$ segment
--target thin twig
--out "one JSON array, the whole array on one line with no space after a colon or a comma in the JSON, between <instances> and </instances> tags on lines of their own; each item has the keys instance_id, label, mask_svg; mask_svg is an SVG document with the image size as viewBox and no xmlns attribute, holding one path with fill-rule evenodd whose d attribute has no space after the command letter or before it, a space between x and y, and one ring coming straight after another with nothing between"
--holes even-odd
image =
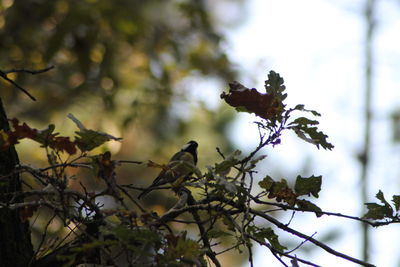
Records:
<instances>
[{"instance_id":1,"label":"thin twig","mask_svg":"<svg viewBox=\"0 0 400 267\"><path fill-rule=\"evenodd\" d=\"M143 162L142 161L138 161L124 160L116 160L117 163L126 163L139 164L143 164Z\"/></svg>"},{"instance_id":2,"label":"thin twig","mask_svg":"<svg viewBox=\"0 0 400 267\"><path fill-rule=\"evenodd\" d=\"M301 243L291 250L284 253L286 256L286 254L290 254L298 249L309 240L307 239L306 239L301 242ZM313 238L316 234L316 232L309 237Z\"/></svg>"},{"instance_id":3,"label":"thin twig","mask_svg":"<svg viewBox=\"0 0 400 267\"><path fill-rule=\"evenodd\" d=\"M118 185L117 184L117 188L123 192L142 212L146 212L146 210L131 196L122 186Z\"/></svg>"},{"instance_id":4,"label":"thin twig","mask_svg":"<svg viewBox=\"0 0 400 267\"><path fill-rule=\"evenodd\" d=\"M260 211L250 208L249 210L251 214L253 214L266 220L277 226L279 228L287 232L304 239L308 240L315 245L321 248L331 254L336 256L358 264L365 266L371 267L375 265L369 263L352 257L343 253L337 251L328 246L321 242L309 236L295 230L287 226L271 216L262 211ZM239 213L244 211L243 204L239 204L239 203L222 198L218 198L219 201L224 202L237 209L232 212ZM202 205L198 205L190 207L192 208L203 209L204 207L206 207ZM206 203L211 200L203 200L202 203ZM220 207L218 207L218 211L221 212Z\"/></svg>"},{"instance_id":5,"label":"thin twig","mask_svg":"<svg viewBox=\"0 0 400 267\"><path fill-rule=\"evenodd\" d=\"M382 226L391 224L396 223L400 223L400 220L393 219L390 221L376 221L376 222L361 218L356 216L352 216L339 213L323 211L318 211L319 214L323 214L323 215L340 217L358 221L368 224L374 227ZM279 203L273 202L264 201L260 200L260 197L254 197L250 196L254 202L258 203L256 204L261 204L274 206L279 207L283 210L291 210L305 212L315 213L315 211L310 210L306 210L302 208L293 207L291 206ZM272 211L277 211L275 210L269 210L269 212Z\"/></svg>"},{"instance_id":6,"label":"thin twig","mask_svg":"<svg viewBox=\"0 0 400 267\"><path fill-rule=\"evenodd\" d=\"M218 153L222 158L224 160L225 160L225 156L224 155L221 151L219 147L216 147L216 149Z\"/></svg>"},{"instance_id":7,"label":"thin twig","mask_svg":"<svg viewBox=\"0 0 400 267\"><path fill-rule=\"evenodd\" d=\"M36 70L22 69L13 69L5 71L2 71L6 74L13 73L28 73L33 75L43 73L48 71L54 68L56 66L52 65L43 69Z\"/></svg>"},{"instance_id":8,"label":"thin twig","mask_svg":"<svg viewBox=\"0 0 400 267\"><path fill-rule=\"evenodd\" d=\"M196 210L191 211L191 212L194 219L197 223L199 229L200 235L201 238L206 249L206 254L212 261L215 265L217 267L221 267L221 265L216 256L216 253L212 250L207 236L207 232L205 231L204 226L201 222L200 216L199 215ZM196 202L188 189L188 205L192 205Z\"/></svg>"},{"instance_id":9,"label":"thin twig","mask_svg":"<svg viewBox=\"0 0 400 267\"><path fill-rule=\"evenodd\" d=\"M262 212L252 209L250 209L250 212L257 215L262 218L263 218L277 226L279 228L287 232L304 239L308 240L312 243L328 252L329 253L336 256L347 260L361 265L371 267L376 266L374 265L369 263L352 257L345 254L337 251L328 246L321 242L309 236L295 230L285 225L271 216L267 215Z\"/></svg>"},{"instance_id":10,"label":"thin twig","mask_svg":"<svg viewBox=\"0 0 400 267\"><path fill-rule=\"evenodd\" d=\"M50 224L57 215L55 212L52 217L49 220L45 226L43 232L41 239L41 242L40 240L37 250L36 248L35 256L33 257L37 257L37 255L39 252L45 240L48 233L48 230L47 232L49 225L50 227Z\"/></svg>"},{"instance_id":11,"label":"thin twig","mask_svg":"<svg viewBox=\"0 0 400 267\"><path fill-rule=\"evenodd\" d=\"M277 254L293 259L295 259L305 264L315 267L323 267L321 266L308 261L302 259L295 256L283 254L274 248L269 244L260 240L257 239L250 235L249 234L249 238L262 245L265 246L270 249L270 250L273 254L282 264L282 265L287 266L287 264L282 261Z\"/></svg>"},{"instance_id":12,"label":"thin twig","mask_svg":"<svg viewBox=\"0 0 400 267\"><path fill-rule=\"evenodd\" d=\"M11 73L28 73L33 75L46 72L54 68L54 66L53 65L46 68L38 70L17 69L15 69L5 71L1 71L0 69L0 77L1 77L5 80L10 83L23 92L30 98L34 101L36 101L36 98L32 95L25 89L21 86L9 78L8 77L7 75Z\"/></svg>"}]
</instances>

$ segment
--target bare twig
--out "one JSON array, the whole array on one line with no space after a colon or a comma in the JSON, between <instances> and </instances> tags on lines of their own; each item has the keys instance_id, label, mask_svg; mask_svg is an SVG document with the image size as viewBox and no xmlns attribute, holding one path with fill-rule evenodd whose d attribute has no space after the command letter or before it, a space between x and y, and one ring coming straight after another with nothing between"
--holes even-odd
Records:
<instances>
[{"instance_id":1,"label":"bare twig","mask_svg":"<svg viewBox=\"0 0 400 267\"><path fill-rule=\"evenodd\" d=\"M282 253L278 251L269 244L253 237L254 236L249 235L249 238L262 245L265 246L270 249L274 256L285 266L288 266L276 255L278 254L289 258L298 260L298 261L311 266L316 267L323 267L319 265L318 265L300 258L284 253L283 255Z\"/></svg>"},{"instance_id":2,"label":"bare twig","mask_svg":"<svg viewBox=\"0 0 400 267\"><path fill-rule=\"evenodd\" d=\"M204 226L201 222L200 216L198 214L196 210L191 211L191 212L194 219L197 223L199 229L200 235L201 238L206 249L206 254L212 261L215 265L215 266L220 267L221 265L216 256L216 253L212 250L207 236L207 232L205 230ZM187 190L189 194L187 195L188 199L187 200L189 205L194 205L195 201L189 190Z\"/></svg>"},{"instance_id":3,"label":"bare twig","mask_svg":"<svg viewBox=\"0 0 400 267\"><path fill-rule=\"evenodd\" d=\"M309 240L306 239L301 242L301 243L291 250L284 253L286 255L290 254L298 249ZM316 236L316 232L309 237L313 238L314 236L315 234Z\"/></svg>"},{"instance_id":4,"label":"bare twig","mask_svg":"<svg viewBox=\"0 0 400 267\"><path fill-rule=\"evenodd\" d=\"M53 65L46 68L38 70L18 69L14 69L5 71L1 71L0 69L0 77L1 77L5 80L10 83L23 92L30 98L34 101L36 101L35 97L31 95L28 91L9 78L8 77L7 75L11 73L28 73L33 75L46 72L54 68L54 66Z\"/></svg>"},{"instance_id":5,"label":"bare twig","mask_svg":"<svg viewBox=\"0 0 400 267\"><path fill-rule=\"evenodd\" d=\"M142 161L138 161L124 160L117 160L116 162L118 163L116 164L121 163L127 163L138 164L142 164L143 162Z\"/></svg>"},{"instance_id":6,"label":"bare twig","mask_svg":"<svg viewBox=\"0 0 400 267\"><path fill-rule=\"evenodd\" d=\"M319 214L323 214L323 215L340 217L349 219L359 221L372 226L375 227L387 225L395 223L400 223L400 220L393 219L389 221L372 221L355 216L347 215L339 213L324 211L318 211ZM306 210L302 208L293 207L291 206L275 202L262 201L259 197L254 197L250 196L253 201L258 204L261 204L274 206L279 207L283 210L292 210L296 211L305 212L315 213L315 211L310 210Z\"/></svg>"},{"instance_id":7,"label":"bare twig","mask_svg":"<svg viewBox=\"0 0 400 267\"><path fill-rule=\"evenodd\" d=\"M223 160L225 160L225 156L224 155L221 151L219 147L216 147L216 150L220 156L221 156Z\"/></svg>"},{"instance_id":8,"label":"bare twig","mask_svg":"<svg viewBox=\"0 0 400 267\"><path fill-rule=\"evenodd\" d=\"M337 251L331 248L325 244L309 236L295 230L287 226L279 221L273 217L266 214L264 212L249 208L250 214L253 214L270 222L275 225L279 228L287 232L309 241L315 245L323 249L329 253L336 256L347 260L361 265L370 267L374 266L374 265L364 261L354 258L343 253ZM220 200L218 201L224 202L237 209L230 212L237 213L241 213L245 211L245 209L242 204L222 198L216 198ZM192 206L188 209L203 209L207 206L203 204L201 205L196 204L198 205ZM219 207L212 206L208 208L216 208L220 213L222 208ZM206 199L201 202L206 203L211 200ZM214 201L217 199L213 199Z\"/></svg>"},{"instance_id":9,"label":"bare twig","mask_svg":"<svg viewBox=\"0 0 400 267\"><path fill-rule=\"evenodd\" d=\"M287 232L309 241L319 247L323 249L329 253L336 256L347 260L364 266L373 267L374 265L364 261L354 258L343 253L337 251L333 249L321 242L309 236L295 230L287 226L274 218L273 217L256 210L252 209L251 208L251 213L255 214L262 218L263 218L277 226L279 228Z\"/></svg>"},{"instance_id":10,"label":"bare twig","mask_svg":"<svg viewBox=\"0 0 400 267\"><path fill-rule=\"evenodd\" d=\"M48 221L44 228L43 233L41 239L41 241L40 241L35 253L35 257L36 257L45 241L48 231L47 230L50 225L50 224L57 215L55 212L53 215Z\"/></svg>"},{"instance_id":11,"label":"bare twig","mask_svg":"<svg viewBox=\"0 0 400 267\"><path fill-rule=\"evenodd\" d=\"M37 74L43 73L48 71L54 68L56 66L52 65L51 66L41 69L37 70L21 69L13 69L5 71L2 71L6 74L13 73L26 73L34 75Z\"/></svg>"},{"instance_id":12,"label":"bare twig","mask_svg":"<svg viewBox=\"0 0 400 267\"><path fill-rule=\"evenodd\" d=\"M130 195L122 186L118 185L117 184L118 189L122 191L137 207L143 212L145 212L145 209Z\"/></svg>"}]
</instances>

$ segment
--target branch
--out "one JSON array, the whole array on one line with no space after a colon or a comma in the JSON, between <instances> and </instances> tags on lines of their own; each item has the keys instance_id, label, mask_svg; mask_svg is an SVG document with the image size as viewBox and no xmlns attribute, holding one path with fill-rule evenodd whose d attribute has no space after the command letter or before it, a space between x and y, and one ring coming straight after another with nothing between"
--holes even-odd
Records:
<instances>
[{"instance_id":1,"label":"branch","mask_svg":"<svg viewBox=\"0 0 400 267\"><path fill-rule=\"evenodd\" d=\"M269 249L271 250L275 257L275 254L280 254L278 255L284 256L289 258L294 259L305 264L316 267L321 267L321 266L305 260L285 253L280 252L274 248L269 244L265 242L263 242L250 235L247 234L248 238L249 238L260 244L265 246ZM288 266L278 258L277 259L283 264L286 266Z\"/></svg>"},{"instance_id":2,"label":"branch","mask_svg":"<svg viewBox=\"0 0 400 267\"><path fill-rule=\"evenodd\" d=\"M34 97L25 89L9 78L8 77L7 75L11 73L28 73L33 75L46 72L54 68L54 66L53 65L46 68L37 70L18 69L14 69L6 71L1 71L0 69L0 77L1 77L5 80L10 83L23 92L30 98L34 101L36 101L35 97Z\"/></svg>"},{"instance_id":3,"label":"branch","mask_svg":"<svg viewBox=\"0 0 400 267\"><path fill-rule=\"evenodd\" d=\"M2 72L6 74L13 73L28 73L33 75L43 73L48 71L54 68L56 66L52 65L46 68L37 70L21 69L13 69L6 71Z\"/></svg>"},{"instance_id":4,"label":"branch","mask_svg":"<svg viewBox=\"0 0 400 267\"><path fill-rule=\"evenodd\" d=\"M207 237L207 233L202 223L201 224L201 219L199 215L196 210L192 210L191 213L198 226L200 234L200 236L206 249L207 249L206 254L212 261L216 267L221 267L221 265L217 258L215 253L211 248L211 246ZM188 205L192 205L195 204L195 201L189 190L185 190L185 193L188 193L187 198L188 196L188 202L187 200Z\"/></svg>"},{"instance_id":5,"label":"branch","mask_svg":"<svg viewBox=\"0 0 400 267\"><path fill-rule=\"evenodd\" d=\"M143 164L143 163L142 161L138 161L124 160L117 160L117 162L116 160L117 164L120 163L124 163L139 164Z\"/></svg>"},{"instance_id":6,"label":"branch","mask_svg":"<svg viewBox=\"0 0 400 267\"><path fill-rule=\"evenodd\" d=\"M258 125L259 129L260 140L258 146L246 157L239 162L242 165L246 163L259 151L264 147L270 144L274 144L274 140L276 140L280 136L282 131L286 128L285 127L286 120L283 120L280 125L275 128L271 129L269 129L270 132L268 138L264 141L265 136L266 135L261 133L260 128L260 123L256 122L254 122Z\"/></svg>"},{"instance_id":7,"label":"branch","mask_svg":"<svg viewBox=\"0 0 400 267\"><path fill-rule=\"evenodd\" d=\"M179 209L171 210L165 214L159 219L159 224L163 224L182 214L186 212L190 212L193 213L194 211L203 210L213 210L219 213L233 214L237 214L242 212L242 210L238 209L237 209L233 211L229 211L225 210L219 206L204 204L194 204L196 205L187 206L183 208ZM252 239L263 245L267 246L276 257L280 258L275 255L278 254L292 259L296 259L301 262L312 266L316 266L318 267L319 266L308 261L280 252L275 249L270 245L267 243L263 243L251 236L246 234L247 237ZM232 202L228 203L231 204L235 204ZM307 237L307 241L309 238L311 237ZM222 253L217 253L220 254Z\"/></svg>"},{"instance_id":8,"label":"branch","mask_svg":"<svg viewBox=\"0 0 400 267\"><path fill-rule=\"evenodd\" d=\"M347 260L364 266L372 267L376 266L371 264L357 259L337 251L333 249L321 242L309 236L295 230L291 228L280 222L274 218L266 214L256 210L250 208L250 212L254 214L267 220L275 225L279 228L285 231L302 238L307 240L331 254Z\"/></svg>"},{"instance_id":9,"label":"branch","mask_svg":"<svg viewBox=\"0 0 400 267\"><path fill-rule=\"evenodd\" d=\"M376 222L365 219L355 216L348 215L339 213L324 211L318 211L319 214L323 214L323 215L340 217L358 221L368 224L374 227L377 227L387 225L394 223L400 223L400 221L396 220L388 221L376 221ZM292 206L274 202L261 201L259 198L249 195L249 196L255 203L274 206L282 208L284 210L291 210L303 212L308 212L315 213L315 211L302 209L303 208L292 207Z\"/></svg>"},{"instance_id":10,"label":"branch","mask_svg":"<svg viewBox=\"0 0 400 267\"><path fill-rule=\"evenodd\" d=\"M265 219L275 225L279 228L283 230L306 240L307 240L331 254L347 260L361 265L371 267L376 266L357 259L337 251L333 249L321 242L309 236L295 230L282 223L271 216L268 215L261 211L258 211L250 208L249 211L252 214L260 217ZM200 202L203 205L196 205L197 209L202 209L205 204L202 203L208 203L211 201L215 201L217 200L230 205L231 206L236 208L236 210L231 212L237 213L244 212L246 208L243 205L227 199L219 197L210 199L204 199ZM219 207L216 208L220 209Z\"/></svg>"},{"instance_id":11,"label":"branch","mask_svg":"<svg viewBox=\"0 0 400 267\"><path fill-rule=\"evenodd\" d=\"M191 213L195 221L198 226L200 234L200 237L206 249L206 255L211 259L215 266L220 267L221 265L216 257L216 253L211 249L211 245L207 238L207 234L204 227L200 217L196 211L201 210L208 209L208 205L195 205L195 201L189 189L183 188L180 192L180 199L176 205L161 217L159 219L157 224L160 225L164 224L169 221L173 219L183 213L187 212ZM188 206L182 207L182 203L187 201Z\"/></svg>"}]
</instances>

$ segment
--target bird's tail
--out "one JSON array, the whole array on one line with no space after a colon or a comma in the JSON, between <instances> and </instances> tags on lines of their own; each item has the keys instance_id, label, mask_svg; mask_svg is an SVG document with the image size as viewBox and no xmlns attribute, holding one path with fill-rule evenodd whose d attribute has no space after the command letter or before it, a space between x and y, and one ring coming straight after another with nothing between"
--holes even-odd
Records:
<instances>
[{"instance_id":1,"label":"bird's tail","mask_svg":"<svg viewBox=\"0 0 400 267\"><path fill-rule=\"evenodd\" d=\"M143 192L139 194L138 199L139 199L146 195L151 191L153 190L151 188L147 188L147 189L143 191Z\"/></svg>"}]
</instances>

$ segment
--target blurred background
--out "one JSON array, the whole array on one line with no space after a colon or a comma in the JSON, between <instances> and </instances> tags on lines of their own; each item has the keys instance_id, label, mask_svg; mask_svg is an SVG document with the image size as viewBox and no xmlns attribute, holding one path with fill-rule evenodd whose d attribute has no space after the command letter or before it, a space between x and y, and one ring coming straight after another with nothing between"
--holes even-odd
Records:
<instances>
[{"instance_id":1,"label":"blurred background","mask_svg":"<svg viewBox=\"0 0 400 267\"><path fill-rule=\"evenodd\" d=\"M174 1L146 0L86 0L78 1L56 0L0 0L0 70L21 68L38 69L54 64L56 68L44 74L33 76L22 74L11 77L37 97L36 103L1 80L1 96L10 118L16 117L39 129L53 122L61 135L72 135L76 126L65 117L71 112L88 127L124 138L123 143L111 142L94 153L110 150L117 159L164 162L183 144L192 139L199 142L199 166L202 170L219 159L216 147L227 153L237 148L245 152L254 148L258 141L257 127L252 122L258 119L248 114L238 114L219 99L220 92L227 89L227 83L236 79L249 88L254 87L261 91L269 70L276 70L286 81L288 106L303 104L322 113L321 128L336 147L332 152L319 150L289 134L283 136L281 145L261 151L269 157L259 165L258 179L268 174L276 179L285 178L292 182L297 175L323 175L323 187L318 204L323 210L361 216L365 211L361 203L374 201L374 195L381 189L387 198L400 193L400 94L398 68L400 53L400 2L395 0L334 1L322 0L296 1L248 0L179 0ZM291 223L292 227L329 244L332 248L358 258L368 257L368 261L379 266L400 266L399 246L396 237L400 235L398 226L392 225L368 231L368 242L362 237L366 235L360 223L325 216L318 219L313 214L296 214ZM118 169L119 182L145 186L150 184L157 172L144 166L124 165ZM298 255L323 266L355 266L306 244L297 251ZM44 151L30 141L17 146L22 162L42 167L46 160ZM143 201L150 208L161 214L177 200L164 192L154 192ZM256 266L281 266L266 248L256 248ZM224 266L247 266L247 255L234 252L224 255ZM301 241L278 231L282 243L294 249ZM102 186L77 173L77 177L93 188ZM51 230L56 234L61 231L62 225L55 223ZM33 225L34 232L41 233L40 221ZM277 214L284 221L289 221L291 214Z\"/></svg>"}]
</instances>

